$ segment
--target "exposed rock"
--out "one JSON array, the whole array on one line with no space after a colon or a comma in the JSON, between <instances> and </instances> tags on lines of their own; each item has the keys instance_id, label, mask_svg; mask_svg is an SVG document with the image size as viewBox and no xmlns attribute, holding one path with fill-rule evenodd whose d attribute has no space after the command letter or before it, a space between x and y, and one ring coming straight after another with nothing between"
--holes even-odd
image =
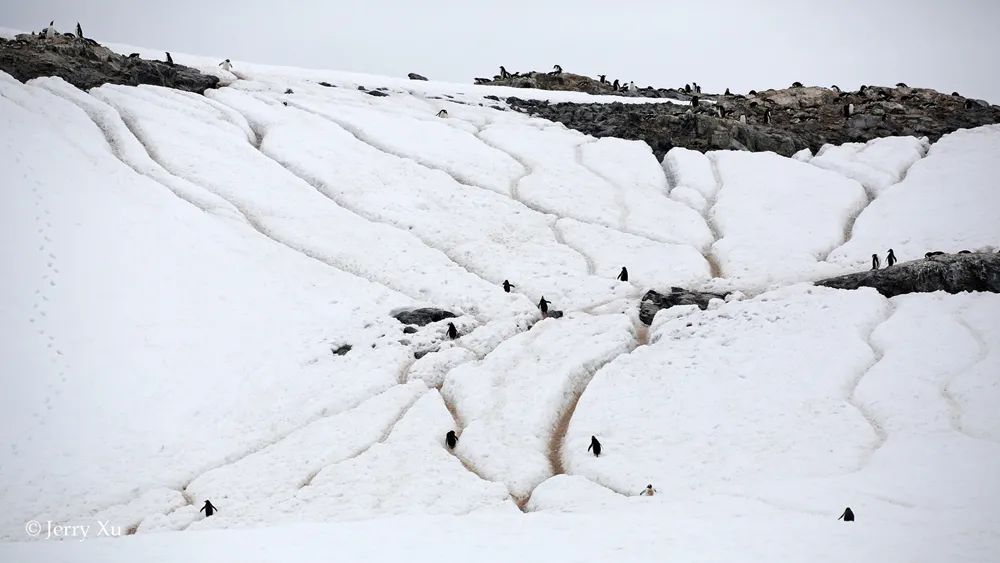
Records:
<instances>
[{"instance_id":1,"label":"exposed rock","mask_svg":"<svg viewBox=\"0 0 1000 563\"><path fill-rule=\"evenodd\" d=\"M143 59L137 56L124 56L116 53L92 40L63 35L47 38L41 35L22 34L11 40L0 39L0 69L23 82L43 76L58 76L77 87L85 90L105 84L137 85L144 84L160 86L199 93L203 93L207 89L217 87L219 79L214 76L203 74L198 70L181 65Z\"/></svg>"},{"instance_id":2,"label":"exposed rock","mask_svg":"<svg viewBox=\"0 0 1000 563\"><path fill-rule=\"evenodd\" d=\"M415 73L408 73L408 75L407 75L409 79L414 80L426 81L429 80L425 77L419 74Z\"/></svg>"},{"instance_id":3,"label":"exposed rock","mask_svg":"<svg viewBox=\"0 0 1000 563\"><path fill-rule=\"evenodd\" d=\"M671 103L637 104L601 104L555 103L511 97L506 100L513 109L551 120L596 137L615 137L646 141L659 159L674 146L703 151L723 149L771 151L788 157L805 148L815 152L828 143L862 142L888 136L927 136L932 142L955 130L1000 122L1000 107L920 88L887 88L870 86L859 92L840 92L834 89L807 87L763 91L749 96L701 94L698 107ZM667 91L678 100L691 99L682 93ZM853 114L845 116L847 104L853 105Z\"/></svg>"},{"instance_id":4,"label":"exposed rock","mask_svg":"<svg viewBox=\"0 0 1000 563\"><path fill-rule=\"evenodd\" d=\"M352 349L352 345L348 344L345 344L338 347L331 348L332 353L335 355L341 356L345 355Z\"/></svg>"},{"instance_id":5,"label":"exposed rock","mask_svg":"<svg viewBox=\"0 0 1000 563\"><path fill-rule=\"evenodd\" d=\"M564 312L561 310L549 310L545 315L544 314L545 318L561 318L564 316Z\"/></svg>"},{"instance_id":6,"label":"exposed rock","mask_svg":"<svg viewBox=\"0 0 1000 563\"><path fill-rule=\"evenodd\" d=\"M378 90L372 90L365 92L368 94L377 97L383 97L388 96L388 94L382 91Z\"/></svg>"},{"instance_id":7,"label":"exposed rock","mask_svg":"<svg viewBox=\"0 0 1000 563\"><path fill-rule=\"evenodd\" d=\"M411 325L424 326L428 324L450 318L454 318L457 316L449 311L433 308L421 308L400 312L393 315L398 321L405 325Z\"/></svg>"},{"instance_id":8,"label":"exposed rock","mask_svg":"<svg viewBox=\"0 0 1000 563\"><path fill-rule=\"evenodd\" d=\"M403 333L408 334L416 333L417 331L416 327L411 326L407 326L403 328Z\"/></svg>"},{"instance_id":9,"label":"exposed rock","mask_svg":"<svg viewBox=\"0 0 1000 563\"><path fill-rule=\"evenodd\" d=\"M683 289L678 287L671 287L670 293L662 294L653 290L648 290L640 302L639 313L640 320L646 325L650 325L657 312L662 309L680 305L697 305L700 309L705 310L712 299L723 299L725 295Z\"/></svg>"},{"instance_id":10,"label":"exposed rock","mask_svg":"<svg viewBox=\"0 0 1000 563\"><path fill-rule=\"evenodd\" d=\"M974 291L1000 293L1000 253L973 253L939 254L929 253L925 259L896 264L882 269L867 271L821 280L815 284L840 289L856 289L860 287L872 287L887 297L916 292L944 291L951 293Z\"/></svg>"}]
</instances>

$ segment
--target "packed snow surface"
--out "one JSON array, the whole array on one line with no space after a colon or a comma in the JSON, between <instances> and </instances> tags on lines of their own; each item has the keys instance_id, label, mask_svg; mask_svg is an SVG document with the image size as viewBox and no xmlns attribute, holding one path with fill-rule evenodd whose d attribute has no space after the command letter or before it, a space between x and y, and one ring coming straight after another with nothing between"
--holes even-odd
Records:
<instances>
[{"instance_id":1,"label":"packed snow surface","mask_svg":"<svg viewBox=\"0 0 1000 563\"><path fill-rule=\"evenodd\" d=\"M154 87L101 86L85 93L54 77L21 83L0 72L0 212L10 235L0 239L6 274L0 286L0 377L0 561L303 561L354 560L471 561L990 561L1000 549L1000 379L1000 295L913 294L886 299L872 290L842 291L799 283L866 267L871 255L892 248L903 261L931 251L1000 250L1000 125L957 131L934 143L905 137L823 148L816 156L673 149L659 163L644 143L592 137L513 111L502 100L509 95L557 101L646 103L655 100L476 86L260 65L176 54L174 60L220 76L225 85L202 96ZM648 328L637 320L638 300L646 290L738 290L702 311L693 306L662 310ZM403 326L392 315L421 307L441 307L456 316L424 326ZM101 523L136 537L97 540ZM858 515L854 524L836 521L847 505ZM159 58L161 52L122 46L119 50ZM220 511L209 518L199 510L207 499ZM603 444L600 457L587 450L593 435ZM535 307L544 296L550 316Z\"/></svg>"}]
</instances>

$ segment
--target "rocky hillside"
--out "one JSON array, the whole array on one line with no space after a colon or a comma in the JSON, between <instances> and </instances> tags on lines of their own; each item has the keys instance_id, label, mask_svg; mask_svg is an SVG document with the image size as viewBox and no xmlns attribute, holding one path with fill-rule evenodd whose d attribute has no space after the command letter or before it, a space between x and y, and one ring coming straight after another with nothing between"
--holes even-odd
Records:
<instances>
[{"instance_id":1,"label":"rocky hillside","mask_svg":"<svg viewBox=\"0 0 1000 563\"><path fill-rule=\"evenodd\" d=\"M128 56L118 54L90 39L77 37L72 34L57 34L51 37L33 33L17 35L13 40L0 39L0 69L23 82L35 78L46 76L58 76L77 87L85 90L104 84L138 85L148 84L201 93L207 89L217 87L218 77L203 74L197 70L181 65L158 61L144 60L135 54Z\"/></svg>"},{"instance_id":2,"label":"rocky hillside","mask_svg":"<svg viewBox=\"0 0 1000 563\"><path fill-rule=\"evenodd\" d=\"M876 270L867 271L830 278L815 282L819 285L841 289L856 289L860 287L872 287L887 297L917 292L945 291L949 293L970 292L1000 292L1000 253L974 253L966 251L955 254L947 254L930 251L924 259L912 261Z\"/></svg>"},{"instance_id":3,"label":"rocky hillside","mask_svg":"<svg viewBox=\"0 0 1000 563\"><path fill-rule=\"evenodd\" d=\"M843 92L836 88L794 86L786 89L752 92L748 95L691 94L680 89L641 89L633 95L667 97L690 102L691 106L668 103L657 104L555 103L511 97L506 101L517 110L562 123L569 127L597 137L615 137L646 141L659 157L675 146L704 151L719 149L770 151L789 156L803 149L817 150L826 143L862 142L888 136L926 136L932 141L955 130L1000 122L1000 107L954 93L944 94L930 89L913 88L900 84L895 87L864 86L857 92ZM569 89L574 86L591 93L615 93L611 90L591 92L603 86L597 80L581 80L565 74L557 89ZM506 80L513 85L529 84L533 87L555 89L550 84L561 77L536 76Z\"/></svg>"}]
</instances>

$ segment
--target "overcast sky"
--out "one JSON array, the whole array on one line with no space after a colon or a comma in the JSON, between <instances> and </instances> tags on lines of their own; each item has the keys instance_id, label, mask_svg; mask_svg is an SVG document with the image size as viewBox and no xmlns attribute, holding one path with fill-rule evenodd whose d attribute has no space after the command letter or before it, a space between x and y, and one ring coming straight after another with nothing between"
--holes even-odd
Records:
<instances>
[{"instance_id":1,"label":"overcast sky","mask_svg":"<svg viewBox=\"0 0 1000 563\"><path fill-rule=\"evenodd\" d=\"M1000 0L767 0L599 0L507 0L496 2L429 0L418 2L379 0L306 0L282 2L251 0L0 0L0 26L37 31L54 18L59 29L71 30L79 20L87 35L98 40L270 64L359 71L400 76L414 71L434 79L469 82L476 76L493 76L501 63L509 70L547 70L559 62L566 71L635 81L638 85L675 86L696 80L707 91L763 89L788 86L792 82L854 89L861 84L925 86L1000 103Z\"/></svg>"}]
</instances>

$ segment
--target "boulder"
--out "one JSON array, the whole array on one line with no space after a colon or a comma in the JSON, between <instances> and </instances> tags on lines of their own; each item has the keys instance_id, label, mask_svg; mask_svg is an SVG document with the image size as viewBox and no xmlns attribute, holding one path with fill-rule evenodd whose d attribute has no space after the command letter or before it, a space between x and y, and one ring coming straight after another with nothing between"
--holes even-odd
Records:
<instances>
[{"instance_id":1,"label":"boulder","mask_svg":"<svg viewBox=\"0 0 1000 563\"><path fill-rule=\"evenodd\" d=\"M455 314L448 311L434 308L418 308L404 311L393 314L392 316L404 325L411 325L424 326L428 324L450 318L456 318Z\"/></svg>"},{"instance_id":2,"label":"boulder","mask_svg":"<svg viewBox=\"0 0 1000 563\"><path fill-rule=\"evenodd\" d=\"M643 296L639 306L639 317L644 324L650 325L658 310L681 305L697 305L700 309L705 310L712 299L724 299L725 295L689 290L673 286L668 294L663 294L651 289Z\"/></svg>"},{"instance_id":3,"label":"boulder","mask_svg":"<svg viewBox=\"0 0 1000 563\"><path fill-rule=\"evenodd\" d=\"M47 38L42 35L20 34L13 40L0 39L0 69L23 82L43 76L57 76L79 88L85 90L105 84L137 85L144 84L160 86L199 93L218 86L219 77L203 74L195 69L181 65L143 59L138 56L126 56L116 53L92 40L63 35Z\"/></svg>"},{"instance_id":4,"label":"boulder","mask_svg":"<svg viewBox=\"0 0 1000 563\"><path fill-rule=\"evenodd\" d=\"M896 264L890 267L840 276L817 281L816 285L842 289L856 289L860 287L872 287L887 297L917 292L944 291L950 293L971 291L1000 293L1000 253L966 252L947 254L930 252L924 259Z\"/></svg>"},{"instance_id":5,"label":"boulder","mask_svg":"<svg viewBox=\"0 0 1000 563\"><path fill-rule=\"evenodd\" d=\"M425 77L419 74L415 73L408 73L408 75L407 75L409 79L414 80L426 81L429 80Z\"/></svg>"}]
</instances>

